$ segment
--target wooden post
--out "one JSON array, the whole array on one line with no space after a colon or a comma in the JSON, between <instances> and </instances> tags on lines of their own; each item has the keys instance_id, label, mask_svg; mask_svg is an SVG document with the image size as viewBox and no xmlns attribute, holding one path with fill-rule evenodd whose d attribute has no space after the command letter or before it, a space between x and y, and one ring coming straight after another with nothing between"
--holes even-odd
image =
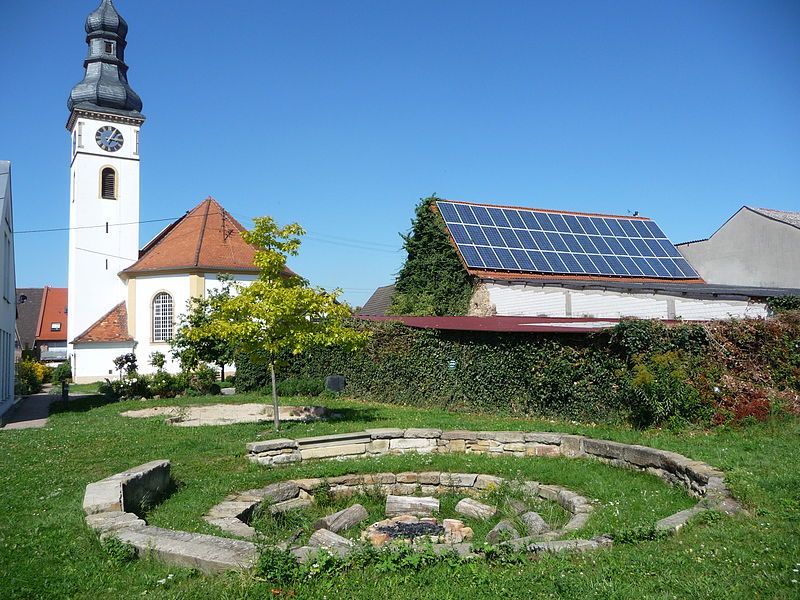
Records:
<instances>
[{"instance_id":1,"label":"wooden post","mask_svg":"<svg viewBox=\"0 0 800 600\"><path fill-rule=\"evenodd\" d=\"M270 369L272 389L273 400L274 418L274 426L276 431L278 431L280 426L280 422L278 401L276 383L274 364L274 361L270 361Z\"/></svg>"}]
</instances>

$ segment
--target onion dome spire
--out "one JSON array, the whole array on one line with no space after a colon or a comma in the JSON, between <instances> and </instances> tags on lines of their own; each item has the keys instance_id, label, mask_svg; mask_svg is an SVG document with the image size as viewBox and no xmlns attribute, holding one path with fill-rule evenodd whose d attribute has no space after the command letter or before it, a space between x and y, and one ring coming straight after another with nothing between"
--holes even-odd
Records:
<instances>
[{"instance_id":1,"label":"onion dome spire","mask_svg":"<svg viewBox=\"0 0 800 600\"><path fill-rule=\"evenodd\" d=\"M126 22L118 13L111 0L102 0L101 5L86 18L85 29L87 33L88 55L84 61L85 75L82 81L75 85L70 94L67 105L70 111L81 109L141 118L142 100L130 86L127 79L128 66L124 63L124 55L128 26Z\"/></svg>"}]
</instances>

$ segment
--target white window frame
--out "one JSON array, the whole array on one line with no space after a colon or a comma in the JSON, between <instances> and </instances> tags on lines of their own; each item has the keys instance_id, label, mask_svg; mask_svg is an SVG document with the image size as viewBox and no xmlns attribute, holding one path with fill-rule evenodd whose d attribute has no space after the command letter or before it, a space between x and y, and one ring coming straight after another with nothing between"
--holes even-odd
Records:
<instances>
[{"instance_id":1,"label":"white window frame","mask_svg":"<svg viewBox=\"0 0 800 600\"><path fill-rule=\"evenodd\" d=\"M174 302L171 294L165 291L161 291L154 296L151 305L151 338L154 343L171 341L174 334Z\"/></svg>"}]
</instances>

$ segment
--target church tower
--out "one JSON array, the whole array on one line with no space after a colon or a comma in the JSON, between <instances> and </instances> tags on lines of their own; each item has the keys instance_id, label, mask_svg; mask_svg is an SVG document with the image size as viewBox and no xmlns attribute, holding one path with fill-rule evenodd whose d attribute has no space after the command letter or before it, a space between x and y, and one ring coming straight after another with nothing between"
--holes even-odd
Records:
<instances>
[{"instance_id":1,"label":"church tower","mask_svg":"<svg viewBox=\"0 0 800 600\"><path fill-rule=\"evenodd\" d=\"M124 57L128 27L110 0L102 0L100 6L87 17L85 25L88 54L84 62L84 79L74 86L68 100L69 118L66 126L71 135L70 218L68 261L68 336L70 341L87 329L113 307L126 299L126 287L117 274L137 260L139 248L139 133L145 118L141 113L142 101L129 85Z\"/></svg>"}]
</instances>

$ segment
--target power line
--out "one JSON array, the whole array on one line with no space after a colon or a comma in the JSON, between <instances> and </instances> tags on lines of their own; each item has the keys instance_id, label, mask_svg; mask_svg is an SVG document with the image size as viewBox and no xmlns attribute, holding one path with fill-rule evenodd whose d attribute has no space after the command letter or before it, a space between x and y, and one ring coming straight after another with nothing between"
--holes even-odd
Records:
<instances>
[{"instance_id":1,"label":"power line","mask_svg":"<svg viewBox=\"0 0 800 600\"><path fill-rule=\"evenodd\" d=\"M138 259L133 259L116 255L105 253L99 251L91 250L84 248L76 247L76 250L84 251L85 252L100 255L102 256L135 262Z\"/></svg>"}]
</instances>

